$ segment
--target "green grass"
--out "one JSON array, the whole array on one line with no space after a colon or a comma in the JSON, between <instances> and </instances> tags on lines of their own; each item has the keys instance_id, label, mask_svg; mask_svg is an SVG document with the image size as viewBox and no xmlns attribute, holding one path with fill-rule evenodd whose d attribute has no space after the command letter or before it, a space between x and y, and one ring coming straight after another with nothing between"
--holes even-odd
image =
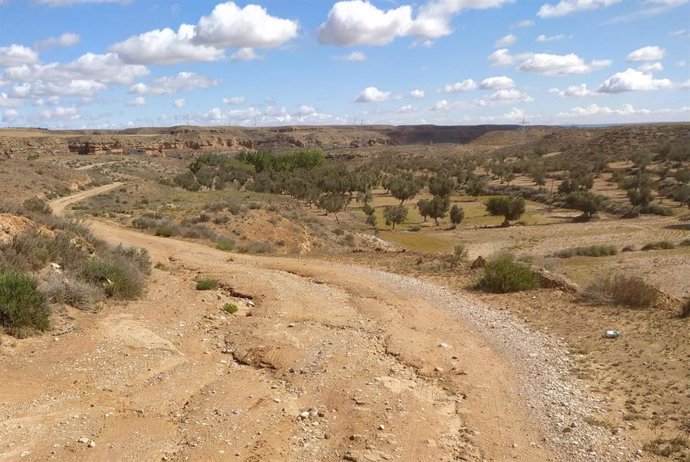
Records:
<instances>
[{"instance_id":1,"label":"green grass","mask_svg":"<svg viewBox=\"0 0 690 462\"><path fill-rule=\"evenodd\" d=\"M488 261L483 274L476 287L480 290L492 293L509 293L535 289L540 287L539 277L535 274L529 266L521 262L516 261L513 255L507 254L501 254Z\"/></svg>"},{"instance_id":2,"label":"green grass","mask_svg":"<svg viewBox=\"0 0 690 462\"><path fill-rule=\"evenodd\" d=\"M203 278L198 280L196 286L196 290L203 291L216 290L219 286L219 281L216 279L206 277L208 278Z\"/></svg>"},{"instance_id":3,"label":"green grass","mask_svg":"<svg viewBox=\"0 0 690 462\"><path fill-rule=\"evenodd\" d=\"M226 303L223 308L223 311L229 314L233 314L237 313L239 309L237 306L237 305L230 303Z\"/></svg>"},{"instance_id":4,"label":"green grass","mask_svg":"<svg viewBox=\"0 0 690 462\"><path fill-rule=\"evenodd\" d=\"M50 324L50 311L46 304L45 297L39 292L36 280L31 275L10 271L2 271L0 275L0 324L9 334L19 337L23 337L33 330L43 331L48 329Z\"/></svg>"}]
</instances>

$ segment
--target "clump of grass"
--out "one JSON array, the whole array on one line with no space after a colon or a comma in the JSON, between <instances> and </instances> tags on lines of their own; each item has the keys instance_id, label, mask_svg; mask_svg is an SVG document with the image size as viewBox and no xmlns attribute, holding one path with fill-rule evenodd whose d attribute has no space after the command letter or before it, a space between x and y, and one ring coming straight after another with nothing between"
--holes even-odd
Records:
<instances>
[{"instance_id":1,"label":"clump of grass","mask_svg":"<svg viewBox=\"0 0 690 462\"><path fill-rule=\"evenodd\" d=\"M226 303L223 308L223 311L229 314L233 314L237 313L239 309L237 306L237 305L230 303Z\"/></svg>"},{"instance_id":2,"label":"clump of grass","mask_svg":"<svg viewBox=\"0 0 690 462\"><path fill-rule=\"evenodd\" d=\"M276 249L275 249L274 245L268 242L260 241L252 241L241 245L237 248L240 253L255 254L264 254L275 253Z\"/></svg>"},{"instance_id":3,"label":"clump of grass","mask_svg":"<svg viewBox=\"0 0 690 462\"><path fill-rule=\"evenodd\" d=\"M657 250L667 250L677 248L674 244L668 241L658 241L650 243L644 245L641 249L642 251Z\"/></svg>"},{"instance_id":4,"label":"clump of grass","mask_svg":"<svg viewBox=\"0 0 690 462\"><path fill-rule=\"evenodd\" d=\"M538 277L527 264L516 261L514 256L509 254L500 254L487 262L483 275L476 287L480 290L492 293L508 293L535 289L540 287L540 282Z\"/></svg>"},{"instance_id":5,"label":"clump of grass","mask_svg":"<svg viewBox=\"0 0 690 462\"><path fill-rule=\"evenodd\" d=\"M680 312L679 317L685 319L690 318L690 298L687 298L681 307L681 311Z\"/></svg>"},{"instance_id":6,"label":"clump of grass","mask_svg":"<svg viewBox=\"0 0 690 462\"><path fill-rule=\"evenodd\" d=\"M23 337L33 330L43 331L48 329L50 322L50 311L46 303L45 297L40 293L36 280L30 275L9 270L0 272L0 325L12 336Z\"/></svg>"},{"instance_id":7,"label":"clump of grass","mask_svg":"<svg viewBox=\"0 0 690 462\"><path fill-rule=\"evenodd\" d=\"M672 439L668 439L658 438L649 442L644 445L644 450L655 455L668 458L674 456L674 454L682 454L685 450L690 449L690 440L686 437L682 436L678 436ZM686 460L684 457L677 460Z\"/></svg>"},{"instance_id":8,"label":"clump of grass","mask_svg":"<svg viewBox=\"0 0 690 462\"><path fill-rule=\"evenodd\" d=\"M196 286L196 290L203 291L216 290L219 286L219 282L217 279L206 277L198 280Z\"/></svg>"},{"instance_id":9,"label":"clump of grass","mask_svg":"<svg viewBox=\"0 0 690 462\"><path fill-rule=\"evenodd\" d=\"M95 305L103 296L102 292L97 288L89 284L76 280L69 279L61 275L53 273L45 279L39 285L39 289L46 297L50 303L59 303L68 305L83 311L95 311Z\"/></svg>"},{"instance_id":10,"label":"clump of grass","mask_svg":"<svg viewBox=\"0 0 690 462\"><path fill-rule=\"evenodd\" d=\"M451 254L446 256L446 260L449 267L453 269L460 265L464 261L467 259L468 252L466 246L462 243L458 243L460 244L455 245L454 250Z\"/></svg>"},{"instance_id":11,"label":"clump of grass","mask_svg":"<svg viewBox=\"0 0 690 462\"><path fill-rule=\"evenodd\" d=\"M178 230L172 226L166 225L162 225L164 226L160 226L155 229L155 235L160 237L164 237L168 238L177 235L179 230Z\"/></svg>"},{"instance_id":12,"label":"clump of grass","mask_svg":"<svg viewBox=\"0 0 690 462\"><path fill-rule=\"evenodd\" d=\"M627 245L622 248L622 252L631 252L635 251L635 247L632 245Z\"/></svg>"},{"instance_id":13,"label":"clump of grass","mask_svg":"<svg viewBox=\"0 0 690 462\"><path fill-rule=\"evenodd\" d=\"M562 250L555 253L554 256L561 258L569 258L577 256L602 257L616 255L617 255L618 251L616 247L612 245L591 245L593 246L576 247Z\"/></svg>"},{"instance_id":14,"label":"clump of grass","mask_svg":"<svg viewBox=\"0 0 690 462\"><path fill-rule=\"evenodd\" d=\"M103 258L99 258L89 261L85 266L82 273L83 278L88 281L93 283L100 284L108 297L122 300L133 300L139 297L143 294L145 286L145 276L137 264L122 256L117 254L111 254L107 259Z\"/></svg>"},{"instance_id":15,"label":"clump of grass","mask_svg":"<svg viewBox=\"0 0 690 462\"><path fill-rule=\"evenodd\" d=\"M621 274L595 279L590 285L585 288L582 297L590 303L616 305L625 306L633 308L642 308L651 306L656 302L658 295L658 291L652 286L648 284L638 277L629 276Z\"/></svg>"},{"instance_id":16,"label":"clump of grass","mask_svg":"<svg viewBox=\"0 0 690 462\"><path fill-rule=\"evenodd\" d=\"M228 237L222 236L218 236L215 243L217 249L228 252L233 251L235 247L235 241Z\"/></svg>"}]
</instances>

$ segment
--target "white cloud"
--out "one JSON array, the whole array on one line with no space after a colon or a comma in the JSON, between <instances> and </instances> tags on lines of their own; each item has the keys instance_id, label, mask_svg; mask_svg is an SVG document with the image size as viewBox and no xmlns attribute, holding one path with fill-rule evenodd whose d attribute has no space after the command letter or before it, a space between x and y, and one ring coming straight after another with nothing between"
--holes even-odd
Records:
<instances>
[{"instance_id":1,"label":"white cloud","mask_svg":"<svg viewBox=\"0 0 690 462\"><path fill-rule=\"evenodd\" d=\"M669 35L673 37L689 37L690 35L690 31L689 31L686 29L679 29L670 33Z\"/></svg>"},{"instance_id":2,"label":"white cloud","mask_svg":"<svg viewBox=\"0 0 690 462\"><path fill-rule=\"evenodd\" d=\"M127 102L127 105L135 107L139 106L143 106L147 103L146 102L145 98L140 96L133 99Z\"/></svg>"},{"instance_id":3,"label":"white cloud","mask_svg":"<svg viewBox=\"0 0 690 462\"><path fill-rule=\"evenodd\" d=\"M368 87L356 98L355 102L362 103L375 103L382 102L390 100L392 96L391 92L382 91L375 87Z\"/></svg>"},{"instance_id":4,"label":"white cloud","mask_svg":"<svg viewBox=\"0 0 690 462\"><path fill-rule=\"evenodd\" d=\"M587 63L581 58L575 54L559 55L543 53L537 53L531 55L518 66L518 70L528 72L537 72L546 75L554 76L558 75L579 74L587 73L609 66L612 62L609 60L595 60Z\"/></svg>"},{"instance_id":5,"label":"white cloud","mask_svg":"<svg viewBox=\"0 0 690 462\"><path fill-rule=\"evenodd\" d=\"M425 93L423 90L415 89L416 90L412 90L409 94L410 98L417 99L421 99L425 98Z\"/></svg>"},{"instance_id":6,"label":"white cloud","mask_svg":"<svg viewBox=\"0 0 690 462\"><path fill-rule=\"evenodd\" d=\"M255 61L262 60L263 56L257 54L253 48L241 48L236 52L232 55L231 59L234 61Z\"/></svg>"},{"instance_id":7,"label":"white cloud","mask_svg":"<svg viewBox=\"0 0 690 462\"><path fill-rule=\"evenodd\" d=\"M396 112L400 114L412 113L417 111L417 109L412 105L405 105L397 110Z\"/></svg>"},{"instance_id":8,"label":"white cloud","mask_svg":"<svg viewBox=\"0 0 690 462\"><path fill-rule=\"evenodd\" d=\"M511 89L515 87L515 82L510 78L506 76L497 76L493 77L490 77L483 80L480 85L479 88L483 90L500 90Z\"/></svg>"},{"instance_id":9,"label":"white cloud","mask_svg":"<svg viewBox=\"0 0 690 462\"><path fill-rule=\"evenodd\" d=\"M685 90L686 90L690 89L690 79L686 80L686 81L679 84L678 83L678 88Z\"/></svg>"},{"instance_id":10,"label":"white cloud","mask_svg":"<svg viewBox=\"0 0 690 462\"><path fill-rule=\"evenodd\" d=\"M187 103L185 99L177 99L173 101L173 107L179 109L183 108L187 106Z\"/></svg>"},{"instance_id":11,"label":"white cloud","mask_svg":"<svg viewBox=\"0 0 690 462\"><path fill-rule=\"evenodd\" d=\"M449 109L450 109L451 105L450 104L447 100L444 99L439 101L430 109L433 111L445 111Z\"/></svg>"},{"instance_id":12,"label":"white cloud","mask_svg":"<svg viewBox=\"0 0 690 462\"><path fill-rule=\"evenodd\" d=\"M75 33L66 32L58 37L50 37L46 39L40 41L35 44L35 48L39 50L45 50L57 47L64 47L64 48L73 46L79 43L81 39L80 35Z\"/></svg>"},{"instance_id":13,"label":"white cloud","mask_svg":"<svg viewBox=\"0 0 690 462\"><path fill-rule=\"evenodd\" d=\"M19 112L14 109L8 109L3 112L3 114L2 121L6 123L12 123L16 122L19 118Z\"/></svg>"},{"instance_id":14,"label":"white cloud","mask_svg":"<svg viewBox=\"0 0 690 462\"><path fill-rule=\"evenodd\" d=\"M514 63L515 59L510 53L508 49L504 48L503 49L499 49L490 54L488 58L489 63L493 66L506 66L510 65Z\"/></svg>"},{"instance_id":15,"label":"white cloud","mask_svg":"<svg viewBox=\"0 0 690 462\"><path fill-rule=\"evenodd\" d=\"M549 92L558 94L562 97L586 97L600 95L596 91L590 90L586 84L568 86L565 90L554 89L550 89Z\"/></svg>"},{"instance_id":16,"label":"white cloud","mask_svg":"<svg viewBox=\"0 0 690 462\"><path fill-rule=\"evenodd\" d=\"M332 7L325 22L318 28L318 36L321 43L334 44L342 46L363 45L385 45L400 37L412 37L424 43L452 34L450 21L453 16L466 9L482 9L499 7L513 0L431 0L419 8L415 18L413 7L408 4L387 10L380 9L368 1L360 0L337 1Z\"/></svg>"},{"instance_id":17,"label":"white cloud","mask_svg":"<svg viewBox=\"0 0 690 462\"><path fill-rule=\"evenodd\" d=\"M651 74L647 74L634 69L629 68L625 71L617 73L605 80L598 90L600 93L618 93L634 91L646 91L666 89L672 86L671 81L667 79L655 79Z\"/></svg>"},{"instance_id":18,"label":"white cloud","mask_svg":"<svg viewBox=\"0 0 690 462\"><path fill-rule=\"evenodd\" d=\"M0 47L0 67L12 67L38 63L37 62L39 61L38 54L33 50L22 45L13 44L6 47Z\"/></svg>"},{"instance_id":19,"label":"white cloud","mask_svg":"<svg viewBox=\"0 0 690 462\"><path fill-rule=\"evenodd\" d=\"M357 51L354 51L349 54L341 56L336 56L332 58L336 61L342 61L357 62L366 61L367 57L365 53Z\"/></svg>"},{"instance_id":20,"label":"white cloud","mask_svg":"<svg viewBox=\"0 0 690 462\"><path fill-rule=\"evenodd\" d=\"M243 104L246 100L247 99L243 96L237 96L239 97L223 98L223 102L228 105L238 105Z\"/></svg>"},{"instance_id":21,"label":"white cloud","mask_svg":"<svg viewBox=\"0 0 690 462\"><path fill-rule=\"evenodd\" d=\"M168 76L159 78L154 81L152 85L147 85L143 83L137 83L130 88L130 93L139 94L151 94L158 95L169 94L198 89L206 89L218 85L221 81L190 72L181 72L174 76Z\"/></svg>"},{"instance_id":22,"label":"white cloud","mask_svg":"<svg viewBox=\"0 0 690 462\"><path fill-rule=\"evenodd\" d=\"M558 115L569 117L601 115L622 115L649 114L652 112L647 109L635 109L631 104L626 104L617 109L606 106L600 106L596 104L592 104L584 107L575 107L568 113L561 113Z\"/></svg>"},{"instance_id":23,"label":"white cloud","mask_svg":"<svg viewBox=\"0 0 690 462\"><path fill-rule=\"evenodd\" d=\"M545 34L540 34L536 39L537 42L547 42L558 41L566 39L568 37L564 34L556 34L551 36L543 35Z\"/></svg>"},{"instance_id":24,"label":"white cloud","mask_svg":"<svg viewBox=\"0 0 690 462\"><path fill-rule=\"evenodd\" d=\"M283 45L297 35L299 24L295 21L270 16L264 7L252 4L240 8L233 1L216 5L210 16L202 17L197 25L181 24L176 32L169 28L153 30L127 39L112 46L111 50L119 54L126 62L136 64L171 64L200 61L202 62L217 61L225 56L224 50L230 48L273 48Z\"/></svg>"},{"instance_id":25,"label":"white cloud","mask_svg":"<svg viewBox=\"0 0 690 462\"><path fill-rule=\"evenodd\" d=\"M132 0L33 0L34 3L45 5L53 7L69 6L78 4L99 3L103 3L126 4L131 3Z\"/></svg>"},{"instance_id":26,"label":"white cloud","mask_svg":"<svg viewBox=\"0 0 690 462\"><path fill-rule=\"evenodd\" d=\"M663 66L662 63L658 62L655 62L651 63L645 63L639 66L638 65L638 70L642 72L647 73L659 72L663 70Z\"/></svg>"},{"instance_id":27,"label":"white cloud","mask_svg":"<svg viewBox=\"0 0 690 462\"><path fill-rule=\"evenodd\" d=\"M471 79L466 79L466 80L450 84L445 85L441 91L447 93L455 93L464 92L477 89L477 83Z\"/></svg>"},{"instance_id":28,"label":"white cloud","mask_svg":"<svg viewBox=\"0 0 690 462\"><path fill-rule=\"evenodd\" d=\"M628 55L627 60L630 62L658 61L663 59L665 55L665 50L657 46L647 46L638 49L632 52Z\"/></svg>"},{"instance_id":29,"label":"white cloud","mask_svg":"<svg viewBox=\"0 0 690 462\"><path fill-rule=\"evenodd\" d=\"M44 121L74 121L80 119L81 117L78 111L75 107L61 107L61 106L53 109L41 111L41 112L33 116L33 120Z\"/></svg>"},{"instance_id":30,"label":"white cloud","mask_svg":"<svg viewBox=\"0 0 690 462\"><path fill-rule=\"evenodd\" d=\"M495 47L500 49L509 47L514 44L517 40L517 37L513 34L508 34L504 36L495 41L494 45Z\"/></svg>"},{"instance_id":31,"label":"white cloud","mask_svg":"<svg viewBox=\"0 0 690 462\"><path fill-rule=\"evenodd\" d=\"M532 27L536 24L535 23L534 21L529 19L525 19L518 22L512 26L510 27L515 28L527 28Z\"/></svg>"},{"instance_id":32,"label":"white cloud","mask_svg":"<svg viewBox=\"0 0 690 462\"><path fill-rule=\"evenodd\" d=\"M21 105L21 100L10 97L5 93L1 92L0 93L0 107L17 107Z\"/></svg>"},{"instance_id":33,"label":"white cloud","mask_svg":"<svg viewBox=\"0 0 690 462\"><path fill-rule=\"evenodd\" d=\"M544 4L538 11L537 15L542 18L551 18L560 17L583 11L596 9L613 5L620 2L622 0L561 0L558 4L554 5L550 4Z\"/></svg>"},{"instance_id":34,"label":"white cloud","mask_svg":"<svg viewBox=\"0 0 690 462\"><path fill-rule=\"evenodd\" d=\"M516 89L502 89L504 90L499 90L492 94L489 98L490 100L500 102L514 102L518 101L527 102L533 101L533 98Z\"/></svg>"}]
</instances>

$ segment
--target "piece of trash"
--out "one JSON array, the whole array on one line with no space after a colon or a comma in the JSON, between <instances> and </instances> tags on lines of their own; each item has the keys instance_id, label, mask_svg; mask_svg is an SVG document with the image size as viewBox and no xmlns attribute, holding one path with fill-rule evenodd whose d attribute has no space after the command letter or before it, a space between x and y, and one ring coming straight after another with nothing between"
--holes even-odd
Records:
<instances>
[{"instance_id":1,"label":"piece of trash","mask_svg":"<svg viewBox=\"0 0 690 462\"><path fill-rule=\"evenodd\" d=\"M615 339L621 336L621 332L618 330L607 330L604 334L603 336L606 338L613 339Z\"/></svg>"}]
</instances>

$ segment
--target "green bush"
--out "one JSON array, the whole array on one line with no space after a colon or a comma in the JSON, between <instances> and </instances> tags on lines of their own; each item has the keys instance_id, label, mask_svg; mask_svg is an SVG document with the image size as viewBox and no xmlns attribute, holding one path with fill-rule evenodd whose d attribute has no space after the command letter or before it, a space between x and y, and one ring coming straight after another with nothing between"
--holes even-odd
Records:
<instances>
[{"instance_id":1,"label":"green bush","mask_svg":"<svg viewBox=\"0 0 690 462\"><path fill-rule=\"evenodd\" d=\"M222 236L217 237L215 242L216 244L216 248L223 251L229 252L234 250L235 245L235 241L228 237Z\"/></svg>"},{"instance_id":2,"label":"green bush","mask_svg":"<svg viewBox=\"0 0 690 462\"><path fill-rule=\"evenodd\" d=\"M645 251L654 250L663 250L674 249L676 246L672 243L668 241L658 241L656 242L648 243L641 248L641 250Z\"/></svg>"},{"instance_id":3,"label":"green bush","mask_svg":"<svg viewBox=\"0 0 690 462\"><path fill-rule=\"evenodd\" d=\"M107 297L124 300L134 300L143 294L145 286L145 276L150 273L150 261L146 252L139 251L133 248L129 249L118 247L106 252L103 257L90 260L85 264L81 275L84 280L102 286Z\"/></svg>"},{"instance_id":4,"label":"green bush","mask_svg":"<svg viewBox=\"0 0 690 462\"><path fill-rule=\"evenodd\" d=\"M46 201L37 197L36 197L25 200L22 204L22 209L29 212L36 213L42 215L48 215L53 214L49 206Z\"/></svg>"},{"instance_id":5,"label":"green bush","mask_svg":"<svg viewBox=\"0 0 690 462\"><path fill-rule=\"evenodd\" d=\"M538 277L529 266L521 262L515 261L514 255L506 254L501 254L487 262L483 275L477 285L478 289L486 292L497 293L508 293L534 289L539 288L540 282Z\"/></svg>"},{"instance_id":6,"label":"green bush","mask_svg":"<svg viewBox=\"0 0 690 462\"><path fill-rule=\"evenodd\" d=\"M607 304L625 306L635 308L640 308L652 306L655 303L658 296L658 291L652 286L637 277L628 276L621 274L616 275L595 279L590 285L585 288L582 294L582 298L590 303L601 304Z\"/></svg>"},{"instance_id":7,"label":"green bush","mask_svg":"<svg viewBox=\"0 0 690 462\"><path fill-rule=\"evenodd\" d=\"M618 251L616 247L611 245L591 245L593 246L578 247L562 250L553 254L557 257L562 258L569 258L577 256L601 257L608 256L617 255Z\"/></svg>"},{"instance_id":8,"label":"green bush","mask_svg":"<svg viewBox=\"0 0 690 462\"><path fill-rule=\"evenodd\" d=\"M239 309L237 306L237 305L230 303L226 303L223 308L223 311L229 314L236 314Z\"/></svg>"},{"instance_id":9,"label":"green bush","mask_svg":"<svg viewBox=\"0 0 690 462\"><path fill-rule=\"evenodd\" d=\"M161 237L171 237L175 235L177 235L177 231L174 227L170 226L158 226L155 231L155 235Z\"/></svg>"},{"instance_id":10,"label":"green bush","mask_svg":"<svg viewBox=\"0 0 690 462\"><path fill-rule=\"evenodd\" d=\"M198 280L196 286L196 290L203 291L216 290L219 286L219 280L212 278L203 278Z\"/></svg>"},{"instance_id":11,"label":"green bush","mask_svg":"<svg viewBox=\"0 0 690 462\"><path fill-rule=\"evenodd\" d=\"M44 331L50 326L50 311L46 304L45 297L39 292L36 281L30 275L9 271L2 271L0 275L0 324L9 334L22 337L32 330Z\"/></svg>"}]
</instances>

